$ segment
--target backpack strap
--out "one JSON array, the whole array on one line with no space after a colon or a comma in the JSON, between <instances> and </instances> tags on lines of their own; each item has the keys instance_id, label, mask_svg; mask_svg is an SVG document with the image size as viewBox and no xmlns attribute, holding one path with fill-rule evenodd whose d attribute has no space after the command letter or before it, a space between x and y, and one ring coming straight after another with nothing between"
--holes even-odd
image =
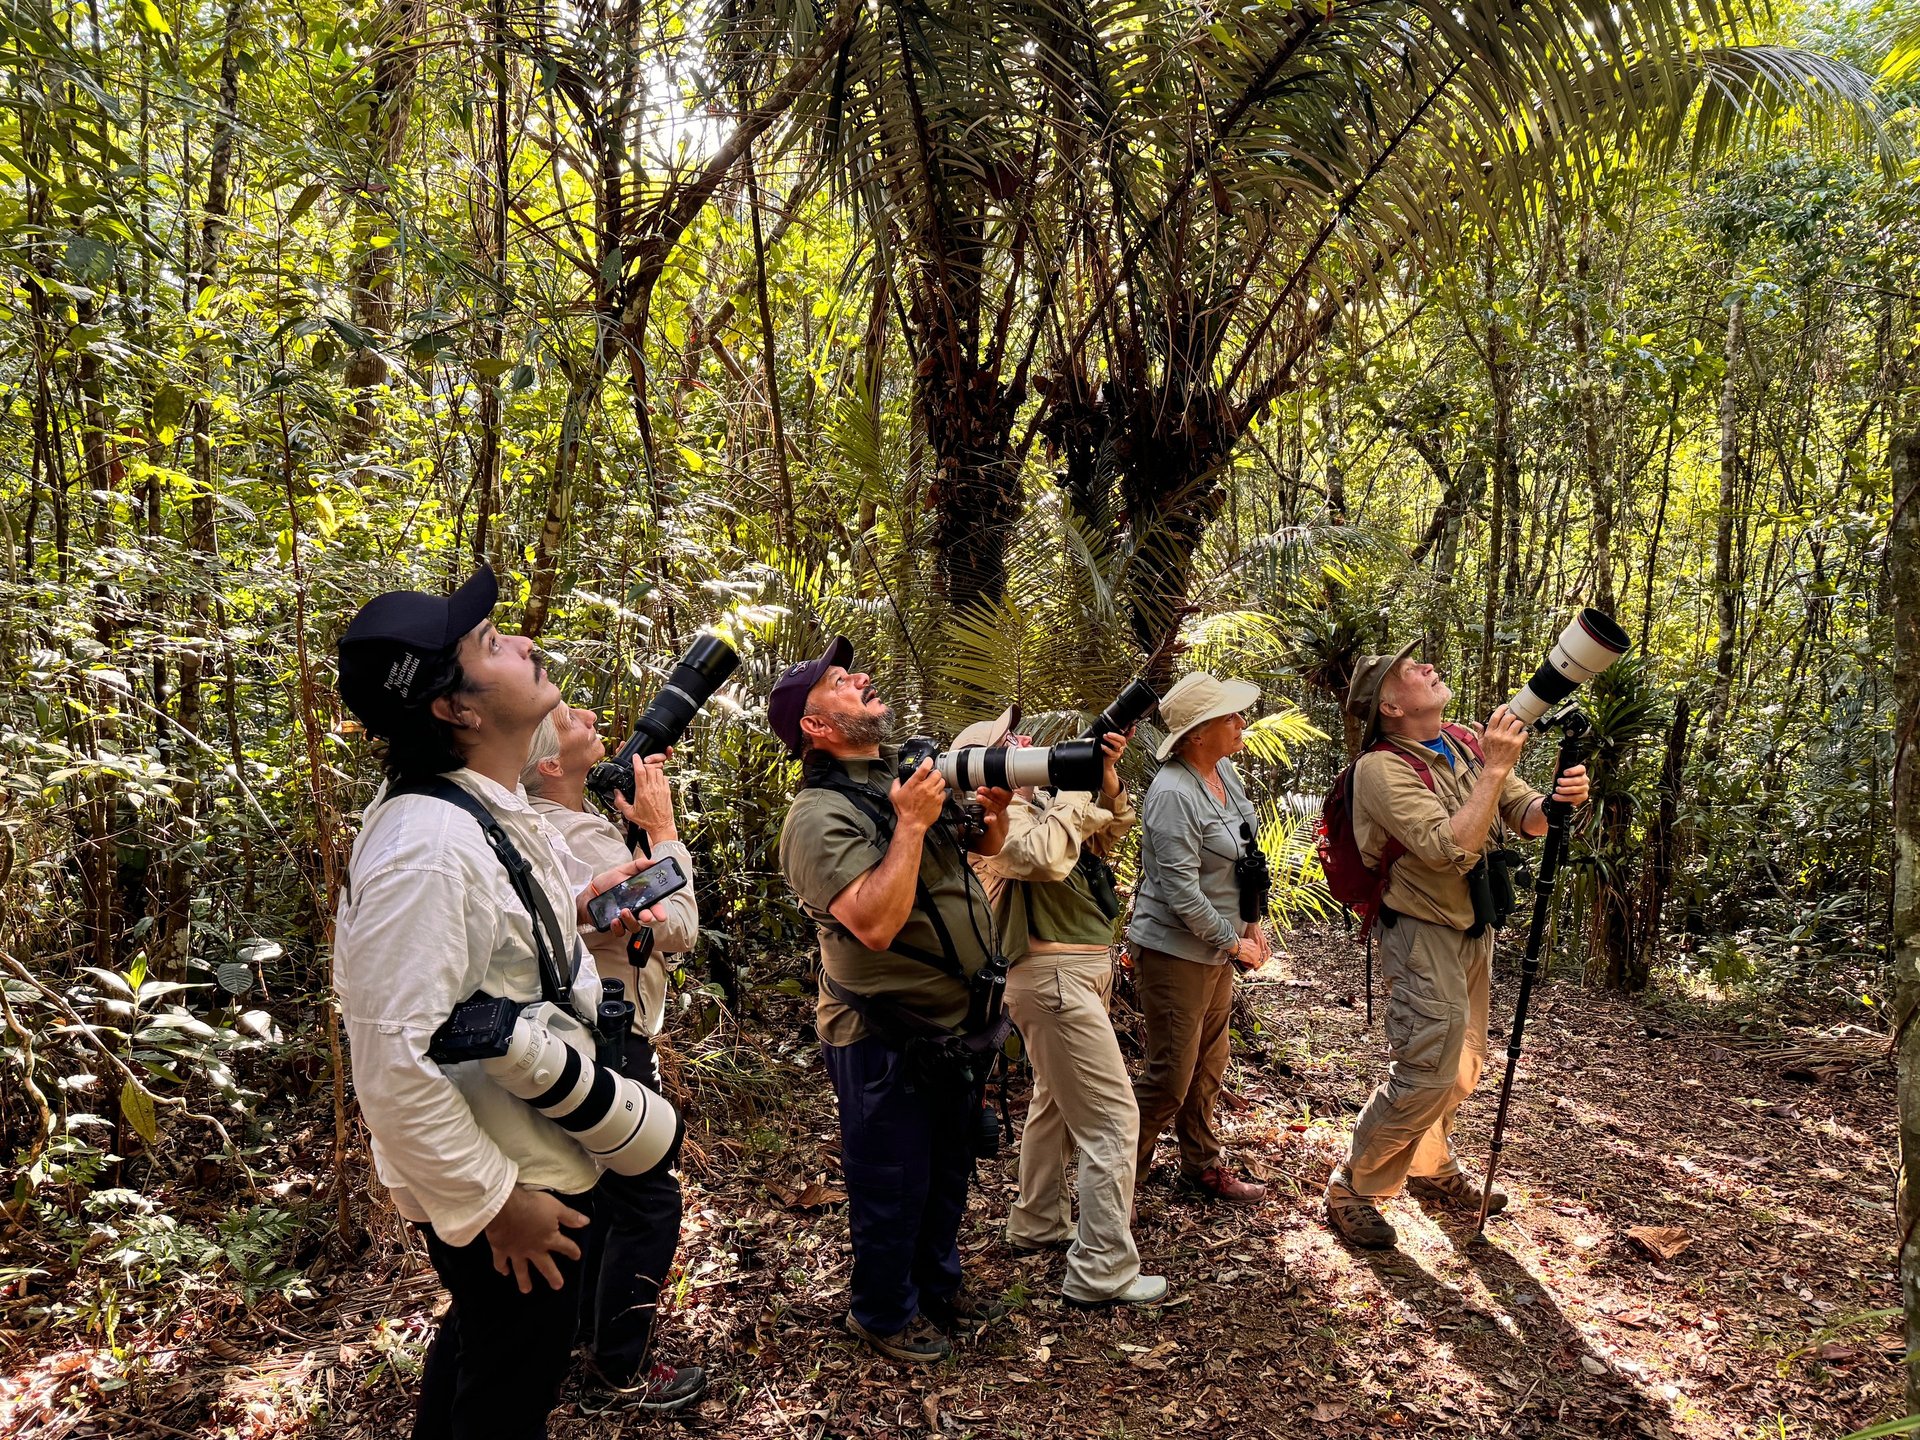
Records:
<instances>
[{"instance_id":1,"label":"backpack strap","mask_svg":"<svg viewBox=\"0 0 1920 1440\"><path fill-rule=\"evenodd\" d=\"M562 1009L571 1009L572 983L579 971L579 950L566 944L559 921L533 873L530 863L522 856L490 810L477 797L446 776L407 782L388 790L386 799L403 794L423 794L456 806L474 818L505 869L512 889L528 912L544 999ZM563 977L556 956L566 954L571 962Z\"/></svg>"},{"instance_id":2,"label":"backpack strap","mask_svg":"<svg viewBox=\"0 0 1920 1440\"><path fill-rule=\"evenodd\" d=\"M802 788L827 789L844 797L871 821L882 844L891 845L897 819L890 803L866 787L856 783L837 760L815 760L809 767ZM929 966L966 986L969 978L958 957L958 949L923 880L916 873L915 908L926 914L941 947L938 953L896 939L888 945L888 951ZM837 921L830 921L837 928L846 933ZM973 884L969 868L968 883Z\"/></svg>"}]
</instances>

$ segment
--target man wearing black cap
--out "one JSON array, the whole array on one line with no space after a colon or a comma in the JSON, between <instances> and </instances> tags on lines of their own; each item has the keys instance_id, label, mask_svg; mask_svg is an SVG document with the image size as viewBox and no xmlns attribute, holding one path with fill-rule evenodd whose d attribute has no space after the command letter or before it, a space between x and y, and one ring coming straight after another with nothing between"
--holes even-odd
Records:
<instances>
[{"instance_id":1,"label":"man wearing black cap","mask_svg":"<svg viewBox=\"0 0 1920 1440\"><path fill-rule=\"evenodd\" d=\"M339 693L367 730L381 741L389 788L370 805L354 847L336 929L334 976L351 1049L353 1082L372 1140L375 1169L402 1214L423 1228L430 1257L452 1299L424 1366L415 1437L542 1437L570 1362L580 1300L579 1261L599 1168L570 1134L492 1081L477 1062L441 1064L427 1057L432 1037L457 1004L478 993L530 1003L548 995L539 957L569 978L573 1011L590 1024L600 988L591 959L566 921L586 923L585 900L652 863L643 859L594 875L534 812L517 783L533 732L560 697L530 639L500 634L487 617L498 595L493 574L484 568L450 597L396 591L374 598L353 618L339 644ZM642 1397L662 1407L689 1402L705 1385L697 1370L650 1377ZM477 801L531 873L515 881L468 802ZM621 913L617 928L629 932L660 918L652 910Z\"/></svg>"},{"instance_id":2,"label":"man wearing black cap","mask_svg":"<svg viewBox=\"0 0 1920 1440\"><path fill-rule=\"evenodd\" d=\"M958 1033L969 1017L969 981L989 960L990 906L952 826L941 822L946 785L927 761L902 781L894 747L883 745L890 715L868 674L850 671L852 646L839 636L819 659L794 665L777 681L769 701L769 726L804 767L802 786L782 828L779 859L789 883L819 930L822 966L816 1024L839 1112L853 1258L846 1329L886 1357L929 1365L951 1353L946 1331L990 1317L962 1296L957 1238L973 1168L978 1096L964 1081L924 1073L918 1059L930 1037ZM1007 791L976 791L987 820L977 853L996 854L1004 842Z\"/></svg>"}]
</instances>

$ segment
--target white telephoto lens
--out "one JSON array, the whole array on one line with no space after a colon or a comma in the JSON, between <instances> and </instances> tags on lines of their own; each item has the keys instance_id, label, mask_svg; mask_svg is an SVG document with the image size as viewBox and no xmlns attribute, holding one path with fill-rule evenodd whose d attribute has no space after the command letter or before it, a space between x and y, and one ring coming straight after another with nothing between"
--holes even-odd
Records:
<instances>
[{"instance_id":1,"label":"white telephoto lens","mask_svg":"<svg viewBox=\"0 0 1920 1440\"><path fill-rule=\"evenodd\" d=\"M647 1086L599 1065L594 1057L592 1032L573 1015L546 1002L529 1007L519 1017L506 1055L481 1062L488 1076L562 1128L604 1169L635 1176L651 1169L669 1152L678 1126L674 1106Z\"/></svg>"}]
</instances>

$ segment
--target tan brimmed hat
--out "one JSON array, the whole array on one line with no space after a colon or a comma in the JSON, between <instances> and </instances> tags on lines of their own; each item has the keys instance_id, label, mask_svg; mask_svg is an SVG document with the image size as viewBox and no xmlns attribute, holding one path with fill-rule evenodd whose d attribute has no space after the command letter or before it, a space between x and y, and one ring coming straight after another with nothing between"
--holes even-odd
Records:
<instances>
[{"instance_id":1,"label":"tan brimmed hat","mask_svg":"<svg viewBox=\"0 0 1920 1440\"><path fill-rule=\"evenodd\" d=\"M1363 656L1356 662L1343 706L1347 713L1363 719L1362 744L1372 738L1377 724L1381 690L1385 680L1395 666L1410 655L1419 644L1418 638L1408 643L1393 654L1379 654Z\"/></svg>"},{"instance_id":2,"label":"tan brimmed hat","mask_svg":"<svg viewBox=\"0 0 1920 1440\"><path fill-rule=\"evenodd\" d=\"M1163 762L1171 755L1179 740L1196 727L1208 721L1245 710L1260 697L1258 688L1246 682L1220 679L1205 671L1188 673L1175 683L1160 701L1159 713L1168 730L1165 738L1155 752L1155 758Z\"/></svg>"},{"instance_id":3,"label":"tan brimmed hat","mask_svg":"<svg viewBox=\"0 0 1920 1440\"><path fill-rule=\"evenodd\" d=\"M1019 722L1021 715L1021 707L1014 705L1009 707L995 720L975 722L965 727L953 740L952 748L986 747L991 748L1001 745Z\"/></svg>"}]
</instances>

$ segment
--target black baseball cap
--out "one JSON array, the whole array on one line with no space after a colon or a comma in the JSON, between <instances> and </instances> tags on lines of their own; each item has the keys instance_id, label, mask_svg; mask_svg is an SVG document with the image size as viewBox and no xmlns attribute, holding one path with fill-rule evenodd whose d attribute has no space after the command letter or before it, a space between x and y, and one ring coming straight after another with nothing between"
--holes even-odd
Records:
<instances>
[{"instance_id":1,"label":"black baseball cap","mask_svg":"<svg viewBox=\"0 0 1920 1440\"><path fill-rule=\"evenodd\" d=\"M338 689L344 703L372 734L389 738L410 713L445 690L451 679L451 661L461 639L488 617L498 598L498 584L490 567L484 566L448 597L413 591L394 591L374 597L355 614L338 643Z\"/></svg>"},{"instance_id":2,"label":"black baseball cap","mask_svg":"<svg viewBox=\"0 0 1920 1440\"><path fill-rule=\"evenodd\" d=\"M769 697L768 711L769 725L773 732L786 746L790 755L798 758L804 746L800 723L805 710L807 696L814 684L832 667L850 667L854 652L851 640L837 635L818 659L797 663L788 667L776 682Z\"/></svg>"}]
</instances>

